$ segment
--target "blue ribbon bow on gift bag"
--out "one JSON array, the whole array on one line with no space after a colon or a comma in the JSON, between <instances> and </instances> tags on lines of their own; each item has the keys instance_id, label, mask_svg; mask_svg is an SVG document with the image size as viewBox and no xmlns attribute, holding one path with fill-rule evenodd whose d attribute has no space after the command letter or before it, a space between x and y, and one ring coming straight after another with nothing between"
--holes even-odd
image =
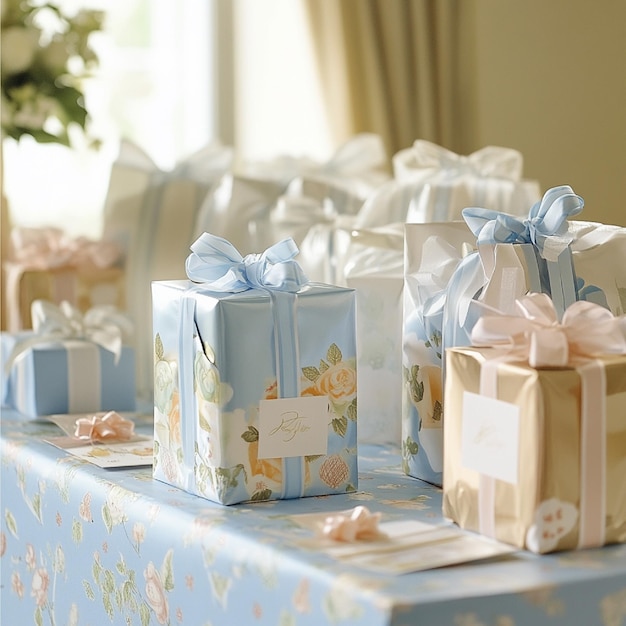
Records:
<instances>
[{"instance_id":1,"label":"blue ribbon bow on gift bag","mask_svg":"<svg viewBox=\"0 0 626 626\"><path fill-rule=\"evenodd\" d=\"M484 208L472 207L465 208L462 212L463 217L476 237L479 249L500 244L526 244L523 249L527 261L528 276L531 291L544 292L550 295L559 314L580 297L582 293L575 275L570 246L573 237L568 233L568 219L580 213L585 203L568 184L549 189L540 200L531 207L527 218L522 220L510 215ZM444 320L443 342L444 348L456 346L470 345L470 332L480 314L472 305L491 278L485 275L480 255L477 251L465 258L451 279L447 289L447 305Z\"/></svg>"}]
</instances>

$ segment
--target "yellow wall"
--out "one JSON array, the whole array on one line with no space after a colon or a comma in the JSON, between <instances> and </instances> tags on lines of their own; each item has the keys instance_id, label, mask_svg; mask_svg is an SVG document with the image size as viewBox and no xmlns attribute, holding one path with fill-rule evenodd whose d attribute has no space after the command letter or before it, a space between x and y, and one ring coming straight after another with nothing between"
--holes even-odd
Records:
<instances>
[{"instance_id":1,"label":"yellow wall","mask_svg":"<svg viewBox=\"0 0 626 626\"><path fill-rule=\"evenodd\" d=\"M578 218L626 226L626 1L620 0L471 0L460 9L465 37L461 107L464 124L463 148L466 153L488 144L517 148L524 156L526 177L538 179L543 189L560 184L570 184L585 200L585 209Z\"/></svg>"}]
</instances>

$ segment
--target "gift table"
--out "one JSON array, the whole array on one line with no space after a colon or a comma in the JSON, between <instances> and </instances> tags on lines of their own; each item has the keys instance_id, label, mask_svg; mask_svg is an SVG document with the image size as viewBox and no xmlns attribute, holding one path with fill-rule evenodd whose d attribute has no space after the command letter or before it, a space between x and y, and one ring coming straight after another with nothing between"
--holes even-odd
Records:
<instances>
[{"instance_id":1,"label":"gift table","mask_svg":"<svg viewBox=\"0 0 626 626\"><path fill-rule=\"evenodd\" d=\"M626 622L626 545L543 556L520 552L487 561L396 576L383 575L338 562L322 552L304 550L298 543L311 532L293 523L295 514L344 511L360 504L383 514L383 520L417 519L430 523L441 522L441 490L402 474L398 452L375 446L361 446L359 458L360 484L357 493L225 507L191 495L152 479L150 467L107 470L80 460L42 440L59 432L53 423L16 421L12 413L4 410L1 423L2 478L1 577L1 623L5 626L24 624L146 624L320 626L324 624L388 626L393 625L510 626L526 624L568 624L617 626ZM151 420L138 417L137 430L151 434Z\"/></svg>"}]
</instances>

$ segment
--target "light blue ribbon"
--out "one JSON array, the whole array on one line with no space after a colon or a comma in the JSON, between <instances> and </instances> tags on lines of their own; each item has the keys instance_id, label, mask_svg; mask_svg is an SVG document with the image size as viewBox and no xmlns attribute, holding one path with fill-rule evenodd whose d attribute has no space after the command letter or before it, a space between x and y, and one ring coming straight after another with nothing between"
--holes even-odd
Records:
<instances>
[{"instance_id":1,"label":"light blue ribbon","mask_svg":"<svg viewBox=\"0 0 626 626\"><path fill-rule=\"evenodd\" d=\"M477 236L477 244L532 244L544 261L544 267L539 269L545 281L541 288L551 295L557 310L561 316L567 307L576 300L576 287L573 263L569 246L572 238L568 234L568 218L576 215L582 211L585 202L567 184L549 189L540 201L532 205L527 219L521 220L513 216L485 208L471 207L463 209L462 214L470 229ZM528 256L526 248L523 252ZM531 263L534 259L527 258Z\"/></svg>"},{"instance_id":2,"label":"light blue ribbon","mask_svg":"<svg viewBox=\"0 0 626 626\"><path fill-rule=\"evenodd\" d=\"M182 447L183 453L182 465L183 483L187 490L191 490L194 482L193 478L195 474L195 455L197 435L197 422L195 418L186 423L185 416L197 416L197 404L194 392L194 361L198 338L197 326L195 320L196 296L198 289L195 285L184 292L181 302L178 335L180 360L179 367L179 397L181 420L181 436L184 443Z\"/></svg>"},{"instance_id":3,"label":"light blue ribbon","mask_svg":"<svg viewBox=\"0 0 626 626\"><path fill-rule=\"evenodd\" d=\"M476 207L463 208L462 214L465 221L477 238L477 244L518 243L532 243L537 247L542 257L546 258L549 247L547 244L555 237L561 237L564 249L570 241L566 236L568 229L567 219L581 213L585 202L567 184L549 189L540 200L531 207L528 218L522 220L518 218L498 211Z\"/></svg>"},{"instance_id":4,"label":"light blue ribbon","mask_svg":"<svg viewBox=\"0 0 626 626\"><path fill-rule=\"evenodd\" d=\"M484 272L480 257L478 252L472 252L463 258L454 272L446 288L446 303L443 311L442 330L442 377L445 382L445 350L450 347L458 347L471 345L470 333L478 318L472 304L479 294L484 284Z\"/></svg>"},{"instance_id":5,"label":"light blue ribbon","mask_svg":"<svg viewBox=\"0 0 626 626\"><path fill-rule=\"evenodd\" d=\"M298 253L298 247L291 238L285 239L273 245L261 254L249 254L243 257L231 243L220 237L204 232L191 246L192 253L186 259L186 270L188 278L193 282L202 283L213 291L220 292L236 293L252 289L268 289L274 291L296 292L303 286L308 283L308 279L297 262L293 260Z\"/></svg>"},{"instance_id":6,"label":"light blue ribbon","mask_svg":"<svg viewBox=\"0 0 626 626\"><path fill-rule=\"evenodd\" d=\"M261 254L249 254L244 258L231 243L220 237L205 233L191 245L192 254L187 258L186 269L189 279L214 292L225 293L237 293L253 289L261 289L269 294L273 313L278 397L285 398L299 396L299 354L296 316L296 292L308 283L308 279L294 258L299 253L295 242L289 238L273 245ZM187 344L181 347L181 380L193 380L193 355L189 358L189 350L193 350L194 335L198 335L191 304L186 300L196 300L193 293L199 287L193 287L185 293L183 303L181 341ZM302 496L304 484L303 457L285 457L283 461L283 475L282 498L297 498ZM182 399L194 391L181 388L181 410L186 409ZM188 355L182 360L182 354Z\"/></svg>"}]
</instances>

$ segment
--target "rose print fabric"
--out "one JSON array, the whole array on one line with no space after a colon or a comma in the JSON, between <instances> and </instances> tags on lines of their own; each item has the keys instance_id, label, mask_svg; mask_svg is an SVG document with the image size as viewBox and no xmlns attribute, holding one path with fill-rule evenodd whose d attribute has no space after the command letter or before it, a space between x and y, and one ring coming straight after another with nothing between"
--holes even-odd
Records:
<instances>
[{"instance_id":1,"label":"rose print fabric","mask_svg":"<svg viewBox=\"0 0 626 626\"><path fill-rule=\"evenodd\" d=\"M0 561L2 586L0 621L3 625L33 624L74 626L108 624L142 626L231 626L235 624L266 626L401 626L405 624L451 624L463 626L513 626L522 624L568 626L573 623L615 626L626 619L626 545L541 556L520 552L505 559L398 576L385 576L339 562L320 552L302 550L301 541L311 533L294 523L292 516L307 513L337 514L363 504L374 514L381 513L381 522L411 520L441 524L441 490L407 476L400 470L400 452L384 446L363 446L359 458L361 490L345 495L222 506L152 479L150 468L108 471L71 456L41 439L61 432L56 426L42 422L19 423L4 411L0 425L2 517L0 523ZM138 433L150 434L151 420L137 420Z\"/></svg>"}]
</instances>

